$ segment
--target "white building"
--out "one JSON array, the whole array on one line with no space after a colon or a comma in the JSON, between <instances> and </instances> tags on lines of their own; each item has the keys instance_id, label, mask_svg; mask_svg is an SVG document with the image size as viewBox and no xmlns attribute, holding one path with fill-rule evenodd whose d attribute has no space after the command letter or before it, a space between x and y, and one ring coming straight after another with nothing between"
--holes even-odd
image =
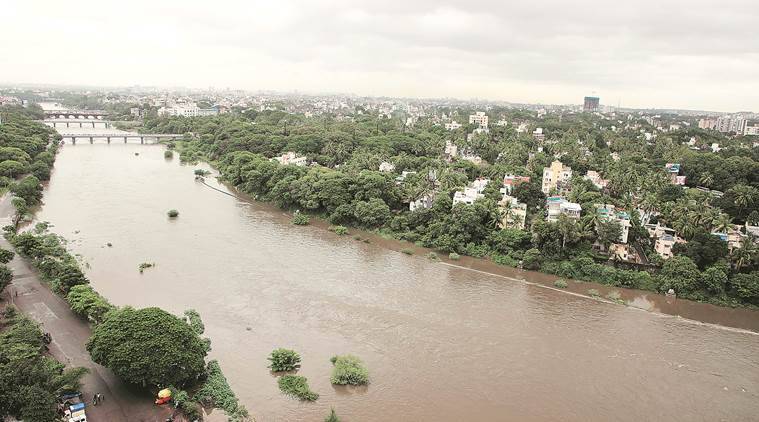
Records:
<instances>
[{"instance_id":1,"label":"white building","mask_svg":"<svg viewBox=\"0 0 759 422\"><path fill-rule=\"evenodd\" d=\"M538 127L533 132L533 138L537 140L538 141L542 141L545 139L545 135L542 128Z\"/></svg>"},{"instance_id":2,"label":"white building","mask_svg":"<svg viewBox=\"0 0 759 422\"><path fill-rule=\"evenodd\" d=\"M754 136L759 136L759 126L750 126L746 125L744 129L744 130L743 134L747 136L751 135Z\"/></svg>"},{"instance_id":3,"label":"white building","mask_svg":"<svg viewBox=\"0 0 759 422\"><path fill-rule=\"evenodd\" d=\"M160 107L157 113L160 116L171 116L194 117L215 115L219 113L217 108L201 109L193 104L187 104L185 105L178 105L171 107Z\"/></svg>"},{"instance_id":4,"label":"white building","mask_svg":"<svg viewBox=\"0 0 759 422\"><path fill-rule=\"evenodd\" d=\"M548 194L553 190L560 192L568 190L570 181L572 176L572 168L565 166L558 160L552 162L550 167L543 168L542 191L544 194Z\"/></svg>"},{"instance_id":5,"label":"white building","mask_svg":"<svg viewBox=\"0 0 759 422\"><path fill-rule=\"evenodd\" d=\"M395 169L395 165L389 162L382 162L379 166L379 171L384 172L393 172Z\"/></svg>"},{"instance_id":6,"label":"white building","mask_svg":"<svg viewBox=\"0 0 759 422\"><path fill-rule=\"evenodd\" d=\"M415 211L419 209L427 209L431 208L434 202L435 195L432 193L422 195L419 199L409 202L409 209L411 212Z\"/></svg>"},{"instance_id":7,"label":"white building","mask_svg":"<svg viewBox=\"0 0 759 422\"><path fill-rule=\"evenodd\" d=\"M548 210L547 221L554 222L558 220L559 216L563 214L573 219L577 220L580 218L582 209L579 204L570 202L562 197L549 197L546 201Z\"/></svg>"},{"instance_id":8,"label":"white building","mask_svg":"<svg viewBox=\"0 0 759 422\"><path fill-rule=\"evenodd\" d=\"M720 132L725 133L734 132L741 135L744 131L747 124L747 120L742 118L739 116L725 116L717 119L716 125L715 129Z\"/></svg>"},{"instance_id":9,"label":"white building","mask_svg":"<svg viewBox=\"0 0 759 422\"><path fill-rule=\"evenodd\" d=\"M458 129L462 127L463 126L455 121L451 121L453 122L447 123L445 125L445 129L450 131Z\"/></svg>"},{"instance_id":10,"label":"white building","mask_svg":"<svg viewBox=\"0 0 759 422\"><path fill-rule=\"evenodd\" d=\"M445 145L444 154L449 161L456 157L458 154L458 149L456 145L452 142L449 140L447 140Z\"/></svg>"},{"instance_id":11,"label":"white building","mask_svg":"<svg viewBox=\"0 0 759 422\"><path fill-rule=\"evenodd\" d=\"M276 161L283 165L288 165L305 166L309 163L305 156L299 156L294 152L290 151L285 153L281 156L272 158L271 161Z\"/></svg>"},{"instance_id":12,"label":"white building","mask_svg":"<svg viewBox=\"0 0 759 422\"><path fill-rule=\"evenodd\" d=\"M478 178L462 191L458 191L454 193L453 204L462 203L469 205L473 204L476 200L484 197L484 194L482 193L490 180L483 178Z\"/></svg>"},{"instance_id":13,"label":"white building","mask_svg":"<svg viewBox=\"0 0 759 422\"><path fill-rule=\"evenodd\" d=\"M480 127L483 128L487 128L488 126L488 116L483 112L477 112L474 114L469 116L469 124L476 124Z\"/></svg>"}]
</instances>

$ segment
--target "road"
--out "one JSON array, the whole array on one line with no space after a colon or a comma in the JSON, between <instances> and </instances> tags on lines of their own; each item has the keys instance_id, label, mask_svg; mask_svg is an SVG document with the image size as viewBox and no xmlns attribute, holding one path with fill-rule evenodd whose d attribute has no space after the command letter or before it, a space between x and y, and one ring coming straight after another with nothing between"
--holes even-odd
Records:
<instances>
[{"instance_id":1,"label":"road","mask_svg":"<svg viewBox=\"0 0 759 422\"><path fill-rule=\"evenodd\" d=\"M58 360L68 366L78 366L88 368L89 372L83 379L82 391L86 400L88 421L96 422L125 421L163 422L172 412L167 406L159 407L153 404L152 397L148 394L130 389L108 369L93 362L85 348L86 343L91 334L91 329L88 323L73 313L65 300L53 293L40 279L36 271L23 259L17 255L9 264L14 274L14 279L4 292L4 298L17 306L21 311L42 324L44 331L51 333L50 353ZM10 223L10 206L9 195L5 195L0 201L0 228ZM105 400L97 406L92 406L91 399L96 392L105 395ZM0 235L0 247L13 250L10 244Z\"/></svg>"}]
</instances>

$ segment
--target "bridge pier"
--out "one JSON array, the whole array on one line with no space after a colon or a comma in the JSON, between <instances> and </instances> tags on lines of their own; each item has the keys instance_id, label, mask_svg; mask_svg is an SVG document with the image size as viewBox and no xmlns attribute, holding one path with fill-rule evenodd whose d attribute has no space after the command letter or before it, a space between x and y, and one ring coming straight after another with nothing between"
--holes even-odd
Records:
<instances>
[{"instance_id":1,"label":"bridge pier","mask_svg":"<svg viewBox=\"0 0 759 422\"><path fill-rule=\"evenodd\" d=\"M107 139L107 143L110 144L111 142L111 138L110 136L105 139Z\"/></svg>"},{"instance_id":2,"label":"bridge pier","mask_svg":"<svg viewBox=\"0 0 759 422\"><path fill-rule=\"evenodd\" d=\"M72 137L72 144L75 145L76 145L76 138L74 137Z\"/></svg>"},{"instance_id":3,"label":"bridge pier","mask_svg":"<svg viewBox=\"0 0 759 422\"><path fill-rule=\"evenodd\" d=\"M93 144L94 142L93 137L90 136L89 139L90 144Z\"/></svg>"},{"instance_id":4,"label":"bridge pier","mask_svg":"<svg viewBox=\"0 0 759 422\"><path fill-rule=\"evenodd\" d=\"M128 140L127 136L124 136L124 142L126 145L127 142L127 138Z\"/></svg>"},{"instance_id":5,"label":"bridge pier","mask_svg":"<svg viewBox=\"0 0 759 422\"><path fill-rule=\"evenodd\" d=\"M69 128L69 122L66 122L66 127Z\"/></svg>"}]
</instances>

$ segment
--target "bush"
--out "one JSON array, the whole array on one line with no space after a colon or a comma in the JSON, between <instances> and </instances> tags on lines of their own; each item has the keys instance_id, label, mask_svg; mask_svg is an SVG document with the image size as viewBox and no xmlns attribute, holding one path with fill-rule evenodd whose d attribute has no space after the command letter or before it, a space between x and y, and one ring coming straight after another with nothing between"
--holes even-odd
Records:
<instances>
[{"instance_id":1,"label":"bush","mask_svg":"<svg viewBox=\"0 0 759 422\"><path fill-rule=\"evenodd\" d=\"M368 384L369 380L368 370L365 367L363 363L358 357L351 355L334 356L331 360L334 365L330 381L331 379L332 384L341 385L363 385Z\"/></svg>"},{"instance_id":2,"label":"bush","mask_svg":"<svg viewBox=\"0 0 759 422\"><path fill-rule=\"evenodd\" d=\"M624 300L622 300L621 295L619 291L612 291L606 295L606 298L612 301L620 303L624 303Z\"/></svg>"},{"instance_id":3,"label":"bush","mask_svg":"<svg viewBox=\"0 0 759 422\"><path fill-rule=\"evenodd\" d=\"M168 211L167 214L169 218L174 218L178 217L179 213L176 209L172 209Z\"/></svg>"},{"instance_id":4,"label":"bush","mask_svg":"<svg viewBox=\"0 0 759 422\"><path fill-rule=\"evenodd\" d=\"M348 230L347 227L340 225L336 226L333 226L332 229L333 232L339 235L344 235L348 234Z\"/></svg>"},{"instance_id":5,"label":"bush","mask_svg":"<svg viewBox=\"0 0 759 422\"><path fill-rule=\"evenodd\" d=\"M297 370L300 366L301 358L299 354L293 350L281 348L273 350L268 360L272 363L268 367L275 372L284 372Z\"/></svg>"},{"instance_id":6,"label":"bush","mask_svg":"<svg viewBox=\"0 0 759 422\"><path fill-rule=\"evenodd\" d=\"M206 372L207 374L206 379L201 388L195 393L194 400L202 403L211 404L215 407L225 411L231 420L240 420L248 416L247 410L241 405L228 383L217 361L213 360L208 362Z\"/></svg>"},{"instance_id":7,"label":"bush","mask_svg":"<svg viewBox=\"0 0 759 422\"><path fill-rule=\"evenodd\" d=\"M13 258L15 255L15 253L9 250L4 249L0 247L0 263L5 264L9 263Z\"/></svg>"},{"instance_id":8,"label":"bush","mask_svg":"<svg viewBox=\"0 0 759 422\"><path fill-rule=\"evenodd\" d=\"M568 287L568 285L566 281L562 279L559 279L554 282L554 286L558 288L562 288L563 289Z\"/></svg>"},{"instance_id":9,"label":"bush","mask_svg":"<svg viewBox=\"0 0 759 422\"><path fill-rule=\"evenodd\" d=\"M411 255L413 254L413 250L409 248L405 248L401 250L401 252L407 255Z\"/></svg>"},{"instance_id":10,"label":"bush","mask_svg":"<svg viewBox=\"0 0 759 422\"><path fill-rule=\"evenodd\" d=\"M587 292L588 295L592 297L600 297L600 294L598 290L594 289L589 289Z\"/></svg>"},{"instance_id":11,"label":"bush","mask_svg":"<svg viewBox=\"0 0 759 422\"><path fill-rule=\"evenodd\" d=\"M536 270L540 268L540 264L542 257L540 251L537 249L533 248L526 251L523 258L523 268L530 270Z\"/></svg>"},{"instance_id":12,"label":"bush","mask_svg":"<svg viewBox=\"0 0 759 422\"><path fill-rule=\"evenodd\" d=\"M506 255L497 254L493 254L491 257L492 261L497 264L512 267L518 267L519 263L518 261L510 256Z\"/></svg>"},{"instance_id":13,"label":"bush","mask_svg":"<svg viewBox=\"0 0 759 422\"><path fill-rule=\"evenodd\" d=\"M170 150L166 150L164 153L164 158L169 159L173 158L173 152Z\"/></svg>"},{"instance_id":14,"label":"bush","mask_svg":"<svg viewBox=\"0 0 759 422\"><path fill-rule=\"evenodd\" d=\"M195 168L194 173L196 176L206 176L210 174L211 172L207 170L201 169L196 169Z\"/></svg>"},{"instance_id":15,"label":"bush","mask_svg":"<svg viewBox=\"0 0 759 422\"><path fill-rule=\"evenodd\" d=\"M278 386L282 392L291 397L306 401L314 401L318 399L319 395L316 393L310 390L307 382L307 378L295 375L284 375L278 379Z\"/></svg>"},{"instance_id":16,"label":"bush","mask_svg":"<svg viewBox=\"0 0 759 422\"><path fill-rule=\"evenodd\" d=\"M298 212L296 212L291 220L292 224L297 225L308 225L310 221L309 217L306 215L302 213Z\"/></svg>"},{"instance_id":17,"label":"bush","mask_svg":"<svg viewBox=\"0 0 759 422\"><path fill-rule=\"evenodd\" d=\"M324 421L327 422L340 422L340 420L336 414L334 408L332 408L329 415L326 417Z\"/></svg>"},{"instance_id":18,"label":"bush","mask_svg":"<svg viewBox=\"0 0 759 422\"><path fill-rule=\"evenodd\" d=\"M429 253L425 255L427 259L434 261L438 261L439 259L438 255L434 252L429 252Z\"/></svg>"},{"instance_id":19,"label":"bush","mask_svg":"<svg viewBox=\"0 0 759 422\"><path fill-rule=\"evenodd\" d=\"M452 252L450 253L449 254L449 259L454 260L458 260L460 259L460 255L458 253Z\"/></svg>"}]
</instances>

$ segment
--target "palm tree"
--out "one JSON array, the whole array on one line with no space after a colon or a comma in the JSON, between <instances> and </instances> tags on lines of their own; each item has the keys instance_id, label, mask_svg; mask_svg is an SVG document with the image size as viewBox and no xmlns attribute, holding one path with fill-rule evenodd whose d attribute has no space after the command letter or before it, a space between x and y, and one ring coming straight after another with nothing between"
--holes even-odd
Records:
<instances>
[{"instance_id":1,"label":"palm tree","mask_svg":"<svg viewBox=\"0 0 759 422\"><path fill-rule=\"evenodd\" d=\"M755 188L747 185L739 184L730 189L731 193L732 192L735 204L741 211L749 206L753 205L759 195L759 191Z\"/></svg>"},{"instance_id":2,"label":"palm tree","mask_svg":"<svg viewBox=\"0 0 759 422\"><path fill-rule=\"evenodd\" d=\"M715 230L719 232L727 233L732 226L732 218L727 214L723 213L719 213L712 221L712 225Z\"/></svg>"},{"instance_id":3,"label":"palm tree","mask_svg":"<svg viewBox=\"0 0 759 422\"><path fill-rule=\"evenodd\" d=\"M709 172L704 172L699 178L699 183L704 186L708 188L710 188L712 185L714 181L714 176Z\"/></svg>"},{"instance_id":4,"label":"palm tree","mask_svg":"<svg viewBox=\"0 0 759 422\"><path fill-rule=\"evenodd\" d=\"M740 247L733 249L730 255L731 260L735 266L736 270L739 271L744 267L748 265L757 259L757 253L758 251L753 236L750 234L742 238Z\"/></svg>"}]
</instances>

